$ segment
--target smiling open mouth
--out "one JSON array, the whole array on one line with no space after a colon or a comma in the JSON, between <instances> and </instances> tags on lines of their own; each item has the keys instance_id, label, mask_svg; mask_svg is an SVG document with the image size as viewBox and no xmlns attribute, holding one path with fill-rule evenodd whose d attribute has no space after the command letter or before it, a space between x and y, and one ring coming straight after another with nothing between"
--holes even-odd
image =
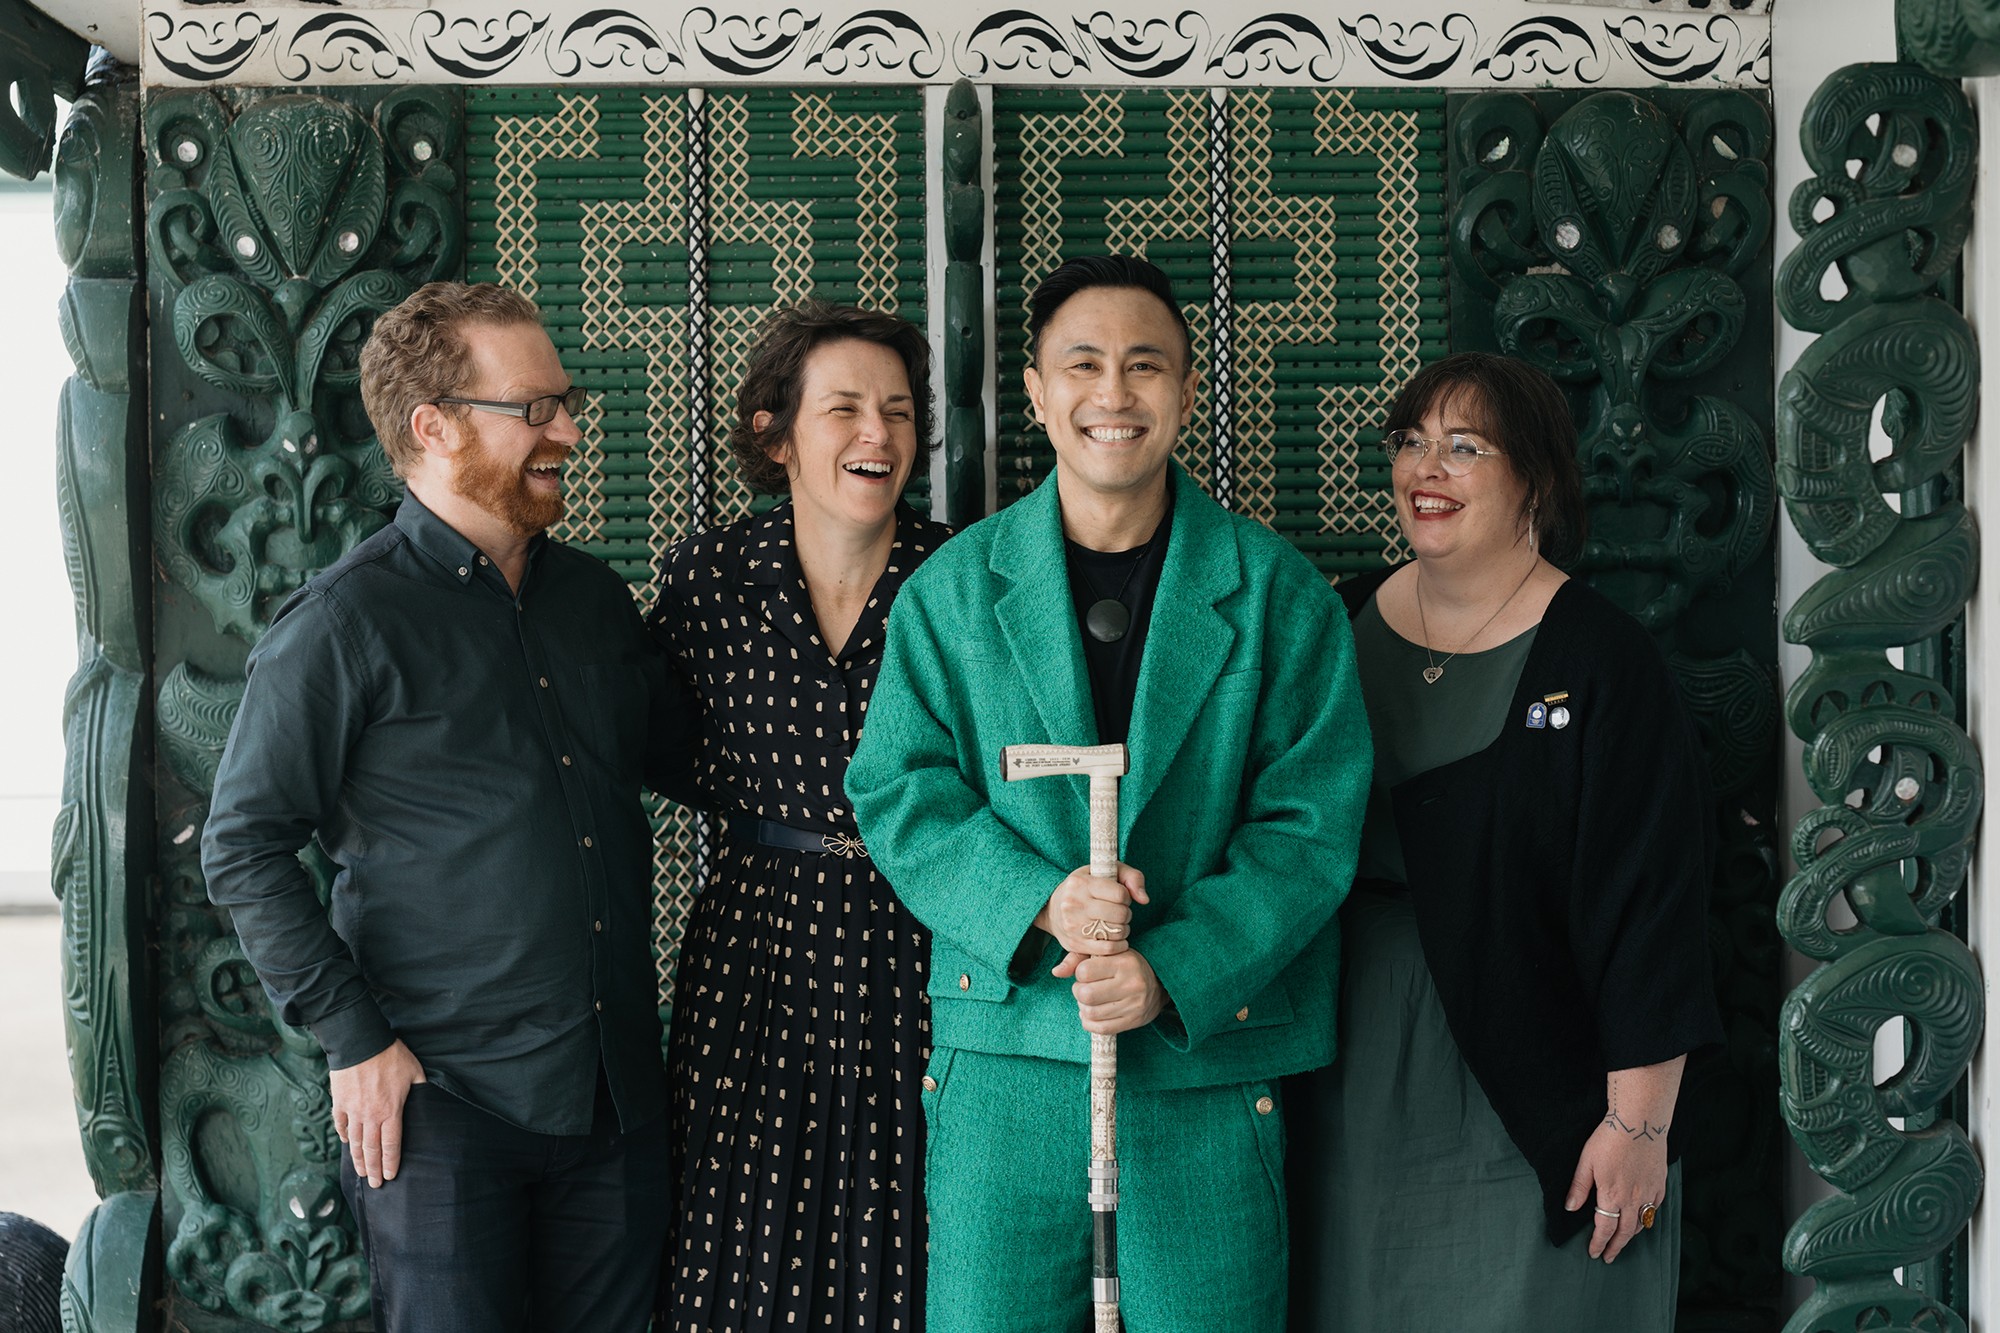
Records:
<instances>
[{"instance_id":1,"label":"smiling open mouth","mask_svg":"<svg viewBox=\"0 0 2000 1333\"><path fill-rule=\"evenodd\" d=\"M1454 512L1463 508L1463 504L1445 499L1441 497L1423 496L1413 498L1413 508L1419 513L1445 513Z\"/></svg>"},{"instance_id":2,"label":"smiling open mouth","mask_svg":"<svg viewBox=\"0 0 2000 1333\"><path fill-rule=\"evenodd\" d=\"M1121 442L1139 438L1144 432L1144 428L1135 427L1093 426L1083 428L1082 433L1088 438L1097 442Z\"/></svg>"},{"instance_id":3,"label":"smiling open mouth","mask_svg":"<svg viewBox=\"0 0 2000 1333\"><path fill-rule=\"evenodd\" d=\"M873 479L887 478L893 474L893 466L886 462L868 460L854 462L844 465L844 470L853 475Z\"/></svg>"}]
</instances>

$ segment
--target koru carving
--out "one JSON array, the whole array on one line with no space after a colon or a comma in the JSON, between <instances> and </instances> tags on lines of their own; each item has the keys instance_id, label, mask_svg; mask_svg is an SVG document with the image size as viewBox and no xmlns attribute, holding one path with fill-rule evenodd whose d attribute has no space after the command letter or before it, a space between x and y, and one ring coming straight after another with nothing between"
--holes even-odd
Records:
<instances>
[{"instance_id":1,"label":"koru carving","mask_svg":"<svg viewBox=\"0 0 2000 1333\"><path fill-rule=\"evenodd\" d=\"M1462 195L1450 230L1454 271L1492 298L1499 346L1589 394L1579 448L1593 515L1644 509L1652 520L1602 523L1582 555L1580 573L1637 575L1637 580L1596 580L1650 628L1665 628L1702 592L1723 592L1768 542L1775 495L1762 428L1746 411L1719 397L1666 388L1717 369L1737 346L1747 303L1735 277L1761 252L1770 227L1766 167L1771 131L1762 105L1740 94L1715 94L1693 104L1678 126L1656 105L1627 93L1607 92L1584 99L1544 131L1532 103L1516 94L1486 94L1467 105L1454 140Z\"/></svg>"},{"instance_id":2,"label":"koru carving","mask_svg":"<svg viewBox=\"0 0 2000 1333\"><path fill-rule=\"evenodd\" d=\"M450 273L457 262L461 230L449 197L458 121L430 90L412 89L381 102L373 125L352 107L316 97L282 95L252 104L232 121L220 100L208 93L163 95L149 103L145 130L156 195L148 220L150 255L165 288L164 312L187 368L240 406L187 423L159 447L155 481L156 540L170 575L200 598L223 630L254 642L287 596L384 522L401 492L357 402L358 356L374 316L398 303L417 284Z\"/></svg>"},{"instance_id":3,"label":"koru carving","mask_svg":"<svg viewBox=\"0 0 2000 1333\"><path fill-rule=\"evenodd\" d=\"M1979 559L1972 515L1947 494L1977 409L1978 353L1970 326L1937 292L1967 236L1977 139L1971 109L1957 83L1910 65L1856 65L1833 74L1808 103L1800 136L1814 175L1793 195L1790 218L1802 241L1779 271L1779 305L1793 325L1821 334L1786 376L1779 393L1778 482L1795 527L1816 556L1836 567L1790 608L1783 633L1815 654L1787 698L1788 722L1805 743L1805 775L1821 803L1792 830L1796 873L1781 894L1777 924L1795 949L1826 961L1785 1002L1780 1047L1782 1111L1809 1163L1838 1190L1800 1216L1784 1244L1785 1267L1820 1284L1787 1325L1787 1333L1863 1327L1961 1333L1965 1322L1921 1283L1897 1284L1891 1270L1925 1263L1954 1243L1977 1206L1982 1170L1962 1128L1937 1113L1964 1073L1983 1029L1982 981L1972 952L1937 920L1962 887L1983 799L1983 773L1936 646L1960 624ZM1913 1035L1903 1071L1877 1088L1872 1053L1878 1028L1901 1022ZM1837 928L1828 918L1836 897L1852 909L1854 924ZM1877 408L1889 455L1870 455Z\"/></svg>"}]
</instances>

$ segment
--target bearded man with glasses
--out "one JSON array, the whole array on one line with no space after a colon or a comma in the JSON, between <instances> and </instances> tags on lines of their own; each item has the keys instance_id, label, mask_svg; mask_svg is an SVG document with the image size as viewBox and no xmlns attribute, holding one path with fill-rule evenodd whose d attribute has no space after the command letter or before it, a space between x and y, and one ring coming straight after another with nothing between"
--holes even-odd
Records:
<instances>
[{"instance_id":1,"label":"bearded man with glasses","mask_svg":"<svg viewBox=\"0 0 2000 1333\"><path fill-rule=\"evenodd\" d=\"M639 1333L648 1323L665 1223L667 1164L657 987L650 948L652 839L639 791L689 769L687 710L643 629L626 583L604 564L545 536L563 512L562 469L581 437L574 418L582 405L531 302L501 286L432 283L378 320L360 361L362 399L408 497L388 524L292 596L250 657L246 693L218 774L202 855L211 900L228 910L281 1024L309 1029L328 1055L334 1128L347 1146L341 1178L370 1266L379 1333L536 1329ZM337 868L326 907L297 855L310 839Z\"/></svg>"}]
</instances>

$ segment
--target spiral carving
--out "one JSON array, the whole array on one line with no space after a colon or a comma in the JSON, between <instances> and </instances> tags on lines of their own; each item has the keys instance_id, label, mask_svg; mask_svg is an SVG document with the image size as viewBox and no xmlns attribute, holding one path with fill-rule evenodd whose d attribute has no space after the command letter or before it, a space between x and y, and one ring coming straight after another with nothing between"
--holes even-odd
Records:
<instances>
[{"instance_id":1,"label":"spiral carving","mask_svg":"<svg viewBox=\"0 0 2000 1333\"><path fill-rule=\"evenodd\" d=\"M1779 899L1778 927L1796 949L1825 963L1795 989L1782 1009L1781 1109L1809 1164L1838 1191L1797 1218L1782 1252L1786 1268L1823 1284L1787 1325L1787 1333L1858 1328L1963 1329L1963 1321L1933 1294L1914 1298L1890 1272L1926 1262L1956 1242L1978 1202L1982 1171L1962 1128L1938 1113L1963 1076L1983 1029L1982 979L1971 950L1937 922L1962 888L1983 801L1983 766L1961 719L1941 640L1960 626L1979 558L1971 513L1947 496L1977 410L1977 348L1970 326L1936 291L1969 230L1976 138L1971 110L1957 84L1912 65L1855 65L1834 74L1811 98L1800 136L1816 175L1793 195L1791 215L1802 241L1779 272L1779 304L1790 323L1820 334L1780 385L1777 481L1793 524L1816 556L1836 566L1786 614L1784 636L1815 654L1787 699L1788 721L1805 743L1805 776L1821 803L1793 829L1795 872ZM1877 1086L1873 1045L1884 1024L1910 1034L1903 1069ZM1870 447L1877 411L1891 452L1877 459ZM1845 294L1821 293L1828 272L1838 271ZM1837 927L1830 912L1840 900L1854 923Z\"/></svg>"}]
</instances>

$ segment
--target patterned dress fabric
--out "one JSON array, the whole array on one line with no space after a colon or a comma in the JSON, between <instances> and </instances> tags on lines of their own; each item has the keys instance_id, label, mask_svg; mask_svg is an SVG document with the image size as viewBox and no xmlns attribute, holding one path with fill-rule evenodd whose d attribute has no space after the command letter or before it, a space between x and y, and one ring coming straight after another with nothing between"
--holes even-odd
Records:
<instances>
[{"instance_id":1,"label":"patterned dress fabric","mask_svg":"<svg viewBox=\"0 0 2000 1333\"><path fill-rule=\"evenodd\" d=\"M794 547L791 504L679 543L667 556L650 622L704 713L695 794L720 819L707 885L690 913L681 945L669 1046L674 1195L659 1328L686 1333L768 1330L917 1331L923 1324L927 1237L922 1186L925 1129L919 1089L930 1050L927 937L865 855L842 787L880 662L886 616L897 589L949 531L900 508L891 560L837 660L822 641ZM759 843L760 820L822 838L826 851L791 850Z\"/></svg>"}]
</instances>

